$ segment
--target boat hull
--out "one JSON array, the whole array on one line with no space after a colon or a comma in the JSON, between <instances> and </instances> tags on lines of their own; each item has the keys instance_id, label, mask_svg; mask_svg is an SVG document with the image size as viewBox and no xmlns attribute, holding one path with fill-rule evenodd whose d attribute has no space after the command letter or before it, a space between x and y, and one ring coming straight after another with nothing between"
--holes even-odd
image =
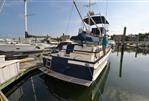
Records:
<instances>
[{"instance_id":1,"label":"boat hull","mask_svg":"<svg viewBox=\"0 0 149 101\"><path fill-rule=\"evenodd\" d=\"M39 69L48 75L58 79L80 85L87 86L89 87L92 83L92 82L96 80L103 70L107 63L110 54L111 52L111 48L107 53L107 54L97 61L95 62L89 62L79 61L67 59L61 58L61 57L43 58L43 63L45 67Z\"/></svg>"}]
</instances>

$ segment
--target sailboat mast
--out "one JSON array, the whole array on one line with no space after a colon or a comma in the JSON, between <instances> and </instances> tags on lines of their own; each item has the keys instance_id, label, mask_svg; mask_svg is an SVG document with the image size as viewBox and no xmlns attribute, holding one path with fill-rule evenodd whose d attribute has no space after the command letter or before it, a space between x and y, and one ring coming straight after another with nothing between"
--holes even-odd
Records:
<instances>
[{"instance_id":1,"label":"sailboat mast","mask_svg":"<svg viewBox=\"0 0 149 101\"><path fill-rule=\"evenodd\" d=\"M91 11L91 0L89 0L89 11Z\"/></svg>"},{"instance_id":2,"label":"sailboat mast","mask_svg":"<svg viewBox=\"0 0 149 101\"><path fill-rule=\"evenodd\" d=\"M24 18L25 30L25 38L28 34L28 27L27 16L28 18L27 9L27 0L24 0Z\"/></svg>"},{"instance_id":3,"label":"sailboat mast","mask_svg":"<svg viewBox=\"0 0 149 101\"><path fill-rule=\"evenodd\" d=\"M91 9L91 0L89 0L89 7L88 5L89 8L88 15L90 15ZM90 24L90 16L88 20L89 26Z\"/></svg>"}]
</instances>

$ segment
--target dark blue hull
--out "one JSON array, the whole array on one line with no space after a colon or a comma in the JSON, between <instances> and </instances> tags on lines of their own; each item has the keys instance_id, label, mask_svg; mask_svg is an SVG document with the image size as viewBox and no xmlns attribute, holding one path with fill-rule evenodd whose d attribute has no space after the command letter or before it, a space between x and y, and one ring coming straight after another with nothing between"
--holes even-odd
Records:
<instances>
[{"instance_id":1,"label":"dark blue hull","mask_svg":"<svg viewBox=\"0 0 149 101\"><path fill-rule=\"evenodd\" d=\"M72 64L68 63L68 59L59 57L52 57L52 60L45 58L43 58L43 62L44 66L49 67L51 68L48 68L54 71L65 75L70 76L81 79L88 80L92 81L93 77L93 69L92 67L88 67L80 65Z\"/></svg>"}]
</instances>

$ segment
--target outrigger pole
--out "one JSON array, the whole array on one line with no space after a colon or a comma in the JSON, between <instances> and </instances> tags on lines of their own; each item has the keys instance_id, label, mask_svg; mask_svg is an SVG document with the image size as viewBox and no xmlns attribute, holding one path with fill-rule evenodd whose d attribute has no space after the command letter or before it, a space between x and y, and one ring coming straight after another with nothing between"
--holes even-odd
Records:
<instances>
[{"instance_id":1,"label":"outrigger pole","mask_svg":"<svg viewBox=\"0 0 149 101\"><path fill-rule=\"evenodd\" d=\"M83 19L83 17L82 17L80 12L76 4L75 0L73 0L74 5L82 21L85 27L86 31L88 30Z\"/></svg>"},{"instance_id":2,"label":"outrigger pole","mask_svg":"<svg viewBox=\"0 0 149 101\"><path fill-rule=\"evenodd\" d=\"M99 31L100 36L101 35L101 31L97 24L96 23L90 15L89 13L89 17L95 25Z\"/></svg>"},{"instance_id":3,"label":"outrigger pole","mask_svg":"<svg viewBox=\"0 0 149 101\"><path fill-rule=\"evenodd\" d=\"M84 25L86 30L88 30L86 26L82 16L81 17L81 13L80 13L75 1L76 0L73 0L73 2L78 13ZM99 31L101 36L101 30L100 29L95 22L90 15L91 14L87 14L89 15L89 19L91 19L91 20L95 25ZM91 7L91 1L89 1L89 10L91 9L90 5Z\"/></svg>"},{"instance_id":4,"label":"outrigger pole","mask_svg":"<svg viewBox=\"0 0 149 101\"><path fill-rule=\"evenodd\" d=\"M88 21L90 25L90 20L93 22L99 31L100 36L101 34L101 30L100 29L95 22L90 15L91 9L91 0L89 0L89 11L88 15L89 17L89 21Z\"/></svg>"}]
</instances>

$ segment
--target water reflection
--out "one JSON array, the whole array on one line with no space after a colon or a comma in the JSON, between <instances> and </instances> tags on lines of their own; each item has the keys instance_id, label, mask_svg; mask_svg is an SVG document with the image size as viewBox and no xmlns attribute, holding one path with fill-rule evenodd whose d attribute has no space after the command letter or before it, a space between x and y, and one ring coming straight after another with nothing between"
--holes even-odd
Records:
<instances>
[{"instance_id":1,"label":"water reflection","mask_svg":"<svg viewBox=\"0 0 149 101\"><path fill-rule=\"evenodd\" d=\"M137 52L135 48L125 47L125 50L123 54L120 45L120 48L115 50L115 52L112 52L110 56L111 67L105 68L105 69L102 74L98 79L91 87L87 88L71 84L55 79L52 78L48 76L44 75L41 72L33 74L30 73L29 76L24 79L18 83L16 83L7 90L3 91L9 99L11 101L35 101L34 93L36 94L37 100L38 101L63 101L61 100L70 101L122 101L129 101L127 100L134 101L149 101L149 70L148 65L149 67L149 55L144 55L149 53L145 52L148 50L144 50L138 49ZM35 87L34 86L35 91L33 91L33 88L32 83L33 83ZM33 82L31 82L31 77L33 78ZM117 51L119 54L119 56L117 56ZM137 54L137 58L135 58L136 53Z\"/></svg>"},{"instance_id":2,"label":"water reflection","mask_svg":"<svg viewBox=\"0 0 149 101\"><path fill-rule=\"evenodd\" d=\"M135 56L136 58L138 54L148 55L149 53L149 47L132 47L126 46L125 50L128 52L135 52L136 55Z\"/></svg>"},{"instance_id":3,"label":"water reflection","mask_svg":"<svg viewBox=\"0 0 149 101\"><path fill-rule=\"evenodd\" d=\"M126 46L122 45L121 52L120 65L119 76L121 79L122 75L122 71L123 61L124 51L124 47Z\"/></svg>"},{"instance_id":4,"label":"water reflection","mask_svg":"<svg viewBox=\"0 0 149 101\"><path fill-rule=\"evenodd\" d=\"M104 87L107 79L110 68L110 66L108 65L103 72L95 82L95 83L88 88L80 86L79 86L72 84L64 82L61 81L53 78L49 78L49 76L45 75L43 75L41 76L45 82L45 83L47 86L50 92L55 98L64 101L62 100L69 101L96 101L103 100L103 99L102 95L104 91Z\"/></svg>"},{"instance_id":5,"label":"water reflection","mask_svg":"<svg viewBox=\"0 0 149 101\"><path fill-rule=\"evenodd\" d=\"M108 78L109 71L110 69L110 65L108 64L105 68L101 75L99 77L89 88L81 86L76 85L53 78L46 75L40 72L39 74L35 73L31 74L23 80L22 80L17 83L16 83L10 87L7 88L7 91L5 88L5 93L7 97L8 97L10 101L49 101L61 101L65 100L70 101L100 101L98 100L103 101L104 97L103 99L102 93L103 94L107 78Z\"/></svg>"},{"instance_id":6,"label":"water reflection","mask_svg":"<svg viewBox=\"0 0 149 101\"><path fill-rule=\"evenodd\" d=\"M34 100L36 95L34 85L35 85L34 81L32 77L35 75L39 74L40 72L38 70L34 70L36 71L30 72L26 75L24 76L20 79L19 79L4 89L3 90L4 94L8 97L9 101L26 101L26 99L31 99L28 101L36 101L38 100ZM28 97L26 97L27 94ZM28 92L29 90L29 93ZM29 94L29 97L28 95Z\"/></svg>"},{"instance_id":7,"label":"water reflection","mask_svg":"<svg viewBox=\"0 0 149 101\"><path fill-rule=\"evenodd\" d=\"M138 48L136 48L135 57L136 58L137 58L138 52Z\"/></svg>"},{"instance_id":8,"label":"water reflection","mask_svg":"<svg viewBox=\"0 0 149 101\"><path fill-rule=\"evenodd\" d=\"M123 61L124 51L126 47L125 45L120 45L122 46L118 45L117 45L114 50L116 53L117 51L117 56L119 56L119 51L121 53L120 60L119 64L120 62L119 67L119 76L121 79L122 75L122 71Z\"/></svg>"},{"instance_id":9,"label":"water reflection","mask_svg":"<svg viewBox=\"0 0 149 101\"><path fill-rule=\"evenodd\" d=\"M129 101L127 100L134 101L149 101L149 85L148 87L149 81L149 77L148 79L149 73L149 67L148 69L149 64L148 60L149 60L149 52L147 52L147 49L143 49L130 47L125 47L123 50L121 46L120 49L116 49L115 52L112 53L110 57L111 65L111 70L108 79L108 81L106 89L104 93L108 100L105 101ZM119 56L117 56L117 53L119 53ZM119 75L116 74L119 73Z\"/></svg>"},{"instance_id":10,"label":"water reflection","mask_svg":"<svg viewBox=\"0 0 149 101\"><path fill-rule=\"evenodd\" d=\"M22 98L20 97L22 97L24 93L22 87L18 87L17 90L16 88L12 94L10 94L9 99L11 101L20 101L18 100Z\"/></svg>"},{"instance_id":11,"label":"water reflection","mask_svg":"<svg viewBox=\"0 0 149 101\"><path fill-rule=\"evenodd\" d=\"M123 61L124 52L126 51L127 52L135 52L135 58L137 58L138 54L142 54L145 55L149 54L149 48L144 48L146 47L142 48L141 47L137 47L133 48L135 47L131 47L124 45L120 45L122 46L117 45L114 51L117 52L117 57L119 55L119 51L121 53L120 58L120 64L119 68L120 66L119 71L119 76L121 79L122 75Z\"/></svg>"}]
</instances>

